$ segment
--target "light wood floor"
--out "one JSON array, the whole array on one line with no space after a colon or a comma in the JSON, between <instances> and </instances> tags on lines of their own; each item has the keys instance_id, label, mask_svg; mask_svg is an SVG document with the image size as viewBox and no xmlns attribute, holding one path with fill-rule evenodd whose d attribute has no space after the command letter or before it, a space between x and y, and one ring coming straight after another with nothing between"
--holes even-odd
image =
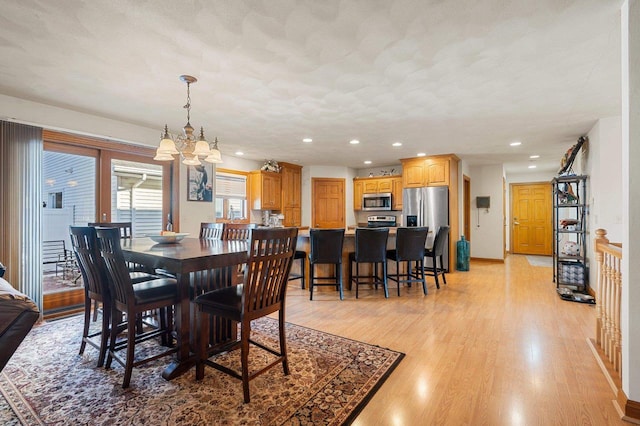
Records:
<instances>
[{"instance_id":1,"label":"light wood floor","mask_svg":"<svg viewBox=\"0 0 640 426\"><path fill-rule=\"evenodd\" d=\"M335 292L325 287L310 303L307 291L299 288L299 281L293 281L288 289L286 319L290 322L400 351L407 355L356 419L355 425L607 425L629 424L620 420L612 404L614 395L588 347L586 339L595 336L594 306L563 301L556 295L551 268L530 266L524 256L510 255L505 264L473 262L469 272L458 272L447 276L448 284L436 290L433 278L429 277L429 294L424 296L420 287L403 288L400 298L392 287L389 299L385 300L381 288L377 292L360 289L360 298L356 301L354 292L345 292L345 301L340 301Z\"/></svg>"}]
</instances>

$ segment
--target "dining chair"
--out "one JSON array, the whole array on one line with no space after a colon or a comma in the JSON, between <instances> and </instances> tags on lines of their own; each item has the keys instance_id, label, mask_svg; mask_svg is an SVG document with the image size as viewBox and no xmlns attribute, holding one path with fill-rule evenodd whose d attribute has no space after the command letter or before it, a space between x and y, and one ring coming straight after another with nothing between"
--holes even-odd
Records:
<instances>
[{"instance_id":1,"label":"dining chair","mask_svg":"<svg viewBox=\"0 0 640 426\"><path fill-rule=\"evenodd\" d=\"M93 227L118 228L120 234L120 238L125 239L129 239L133 238L132 229L132 222L95 222L91 223L88 223L88 226Z\"/></svg>"},{"instance_id":2,"label":"dining chair","mask_svg":"<svg viewBox=\"0 0 640 426\"><path fill-rule=\"evenodd\" d=\"M98 245L108 271L110 293L112 297L111 304L111 321L109 349L105 368L110 368L113 358L125 368L125 373L122 387L127 388L130 383L133 368L140 365L170 354L176 352L177 348L172 346L171 342L173 326L173 308L178 302L177 280L170 278L158 278L136 284L132 282L122 250L119 232L117 228L97 228ZM135 359L135 344L158 336L162 337L162 343L169 348L157 354L141 359ZM160 327L137 334L137 321L131 320L146 312L160 310ZM118 334L126 329L126 340L117 340ZM118 320L124 314L127 319L126 324L121 324ZM126 349L126 354L124 360L117 352Z\"/></svg>"},{"instance_id":3,"label":"dining chair","mask_svg":"<svg viewBox=\"0 0 640 426\"><path fill-rule=\"evenodd\" d=\"M204 378L204 369L207 365L242 381L244 402L250 402L249 381L278 364L282 363L284 374L289 374L285 332L285 299L288 277L291 267L297 241L297 228L252 229L249 243L247 263L243 283L236 286L224 287L206 293L195 298L196 312L196 322L201 328L197 336L198 344L198 352L196 364L196 380ZM221 317L240 323L240 337L223 348L222 352L240 348L241 371L234 370L218 363L213 359L209 359L208 338L209 334L207 317L203 314ZM278 311L279 335L279 350L255 341L251 339L251 321ZM249 353L250 343L276 356L270 363L257 371L249 372Z\"/></svg>"},{"instance_id":4,"label":"dining chair","mask_svg":"<svg viewBox=\"0 0 640 426\"><path fill-rule=\"evenodd\" d=\"M355 235L355 252L350 252L348 256L349 260L349 282L356 284L356 299L359 296L358 291L360 285L365 284L373 284L377 290L378 284L382 284L384 289L385 298L388 298L386 254L389 228L384 227L380 228L356 228ZM372 265L372 274L368 275L360 275L359 267L361 263L368 263ZM382 277L378 277L378 265L382 263ZM354 261L356 265L356 274L353 276L353 265ZM366 278L366 281L360 280Z\"/></svg>"},{"instance_id":5,"label":"dining chair","mask_svg":"<svg viewBox=\"0 0 640 426\"><path fill-rule=\"evenodd\" d=\"M251 230L256 228L256 224L251 223L247 224L241 223L224 223L222 240L249 240Z\"/></svg>"},{"instance_id":6,"label":"dining chair","mask_svg":"<svg viewBox=\"0 0 640 426\"><path fill-rule=\"evenodd\" d=\"M206 239L221 240L222 238L224 228L224 224L222 223L201 222L200 228L199 239Z\"/></svg>"},{"instance_id":7,"label":"dining chair","mask_svg":"<svg viewBox=\"0 0 640 426\"><path fill-rule=\"evenodd\" d=\"M70 226L70 238L84 284L85 293L84 312L84 323L82 341L79 354L83 354L87 343L99 350L98 366L103 366L106 354L109 336L111 309L111 296L109 288L107 271L98 246L96 229L92 227L80 227ZM94 304L94 314L93 321L97 321L97 315L100 310L97 306L102 305L102 325L100 330L89 334L92 300ZM129 271L129 277L134 284L154 279L159 277L142 272ZM95 343L94 338L100 335L100 344Z\"/></svg>"},{"instance_id":8,"label":"dining chair","mask_svg":"<svg viewBox=\"0 0 640 426\"><path fill-rule=\"evenodd\" d=\"M342 263L342 254L345 228L331 229L319 229L313 228L309 230L310 242L309 267L310 273L309 282L310 300L313 300L313 291L315 286L335 286L336 290L339 291L340 300L343 300ZM316 276L315 271L316 265L325 264L333 265L334 275L324 276Z\"/></svg>"},{"instance_id":9,"label":"dining chair","mask_svg":"<svg viewBox=\"0 0 640 426\"><path fill-rule=\"evenodd\" d=\"M79 354L83 354L87 343L99 351L97 367L103 366L107 351L111 310L111 298L106 278L104 265L98 248L96 231L94 227L78 227L70 226L70 235L72 246L76 256L84 284L85 295L84 308L84 324L81 344ZM89 334L92 300L96 305L95 309L96 315L98 303L102 305L102 322L100 330ZM95 343L93 339L100 335L100 344ZM94 321L98 318L94 317Z\"/></svg>"},{"instance_id":10,"label":"dining chair","mask_svg":"<svg viewBox=\"0 0 640 426\"><path fill-rule=\"evenodd\" d=\"M306 273L305 274L306 265L307 253L301 250L297 250L294 254L294 261L299 260L300 262L300 273L290 273L289 278L288 276L288 281L293 281L299 279L301 280L301 289L305 289Z\"/></svg>"},{"instance_id":11,"label":"dining chair","mask_svg":"<svg viewBox=\"0 0 640 426\"><path fill-rule=\"evenodd\" d=\"M428 227L398 227L396 233L396 245L395 249L387 250L386 258L395 262L396 270L396 274L388 273L388 279L396 282L398 296L400 296L400 289L402 282L410 285L414 282L421 282L424 294L427 295L427 289L424 268L425 245L428 232ZM401 263L405 264L405 272L401 273ZM415 269L411 266L414 261Z\"/></svg>"},{"instance_id":12,"label":"dining chair","mask_svg":"<svg viewBox=\"0 0 640 426\"><path fill-rule=\"evenodd\" d=\"M434 276L437 290L440 288L438 277L438 275L442 275L443 282L446 284L446 279L445 274L446 270L444 267L443 259L444 249L448 240L450 228L449 226L441 226L437 231L432 248L428 249L425 249L425 257L431 259L431 266L425 267L426 275L430 276ZM438 260L440 265L438 268Z\"/></svg>"}]
</instances>

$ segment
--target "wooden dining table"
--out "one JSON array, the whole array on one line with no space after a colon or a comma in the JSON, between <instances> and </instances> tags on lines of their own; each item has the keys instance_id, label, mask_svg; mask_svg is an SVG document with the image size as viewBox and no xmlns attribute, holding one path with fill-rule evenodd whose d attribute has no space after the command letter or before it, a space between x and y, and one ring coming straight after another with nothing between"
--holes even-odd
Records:
<instances>
[{"instance_id":1,"label":"wooden dining table","mask_svg":"<svg viewBox=\"0 0 640 426\"><path fill-rule=\"evenodd\" d=\"M178 350L175 358L161 375L166 379L170 380L188 371L195 363L195 334L196 324L193 323L194 313L191 301L193 296L205 291L237 283L238 266L247 261L247 241L230 241L187 238L173 244L157 244L148 238L134 238L129 240L122 240L122 249L126 260L153 270L160 269L175 275L178 281L179 302L176 306L175 317ZM229 339L230 331L218 339ZM231 330L228 323L226 329Z\"/></svg>"}]
</instances>

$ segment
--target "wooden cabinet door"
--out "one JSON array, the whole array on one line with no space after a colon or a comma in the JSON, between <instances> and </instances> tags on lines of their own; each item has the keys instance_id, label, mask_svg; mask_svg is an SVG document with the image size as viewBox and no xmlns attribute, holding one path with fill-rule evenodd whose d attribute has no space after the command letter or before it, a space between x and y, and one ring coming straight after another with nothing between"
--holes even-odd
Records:
<instances>
[{"instance_id":1,"label":"wooden cabinet door","mask_svg":"<svg viewBox=\"0 0 640 426\"><path fill-rule=\"evenodd\" d=\"M283 226L294 226L296 227L301 226L301 209L297 207L283 207L283 213L285 217L283 221Z\"/></svg>"},{"instance_id":2,"label":"wooden cabinet door","mask_svg":"<svg viewBox=\"0 0 640 426\"><path fill-rule=\"evenodd\" d=\"M363 181L354 179L353 200L353 207L355 211L359 211L362 210L362 198L364 191L363 192L364 186Z\"/></svg>"},{"instance_id":3,"label":"wooden cabinet door","mask_svg":"<svg viewBox=\"0 0 640 426\"><path fill-rule=\"evenodd\" d=\"M449 159L430 159L425 162L426 173L427 177L427 186L447 186L449 183Z\"/></svg>"},{"instance_id":4,"label":"wooden cabinet door","mask_svg":"<svg viewBox=\"0 0 640 426\"><path fill-rule=\"evenodd\" d=\"M403 200L403 194L402 177L395 177L391 179L392 189L391 191L392 195L392 209L400 211L402 210Z\"/></svg>"},{"instance_id":5,"label":"wooden cabinet door","mask_svg":"<svg viewBox=\"0 0 640 426\"><path fill-rule=\"evenodd\" d=\"M264 207L269 209L276 210L281 208L281 175L263 175L263 193L265 202Z\"/></svg>"},{"instance_id":6,"label":"wooden cabinet door","mask_svg":"<svg viewBox=\"0 0 640 426\"><path fill-rule=\"evenodd\" d=\"M392 178L388 177L390 178L383 178L378 180L378 192L381 193L391 193L393 184L392 183Z\"/></svg>"},{"instance_id":7,"label":"wooden cabinet door","mask_svg":"<svg viewBox=\"0 0 640 426\"><path fill-rule=\"evenodd\" d=\"M301 167L296 165L285 163L280 163L282 168L281 170L282 188L282 208L285 209L291 207L301 208Z\"/></svg>"},{"instance_id":8,"label":"wooden cabinet door","mask_svg":"<svg viewBox=\"0 0 640 426\"><path fill-rule=\"evenodd\" d=\"M402 160L402 164L403 170L402 169L403 186L404 188L419 187L427 186L427 177L425 169L425 161L421 158L412 159Z\"/></svg>"},{"instance_id":9,"label":"wooden cabinet door","mask_svg":"<svg viewBox=\"0 0 640 426\"><path fill-rule=\"evenodd\" d=\"M372 180L367 180L363 181L364 183L364 193L368 194L371 193L377 193L379 192L378 187L378 182L380 182L376 179Z\"/></svg>"}]
</instances>

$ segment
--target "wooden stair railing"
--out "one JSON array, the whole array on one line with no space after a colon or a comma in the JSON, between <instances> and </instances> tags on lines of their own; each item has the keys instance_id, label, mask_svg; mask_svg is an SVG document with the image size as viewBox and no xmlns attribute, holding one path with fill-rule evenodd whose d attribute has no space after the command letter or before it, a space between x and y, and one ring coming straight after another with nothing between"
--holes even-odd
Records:
<instances>
[{"instance_id":1,"label":"wooden stair railing","mask_svg":"<svg viewBox=\"0 0 640 426\"><path fill-rule=\"evenodd\" d=\"M596 315L596 343L604 354L616 373L621 377L621 368L622 364L621 353L621 332L620 323L622 284L621 264L622 260L622 248L620 243L610 243L606 236L607 232L603 229L597 229L594 247L598 269L597 274Z\"/></svg>"}]
</instances>

